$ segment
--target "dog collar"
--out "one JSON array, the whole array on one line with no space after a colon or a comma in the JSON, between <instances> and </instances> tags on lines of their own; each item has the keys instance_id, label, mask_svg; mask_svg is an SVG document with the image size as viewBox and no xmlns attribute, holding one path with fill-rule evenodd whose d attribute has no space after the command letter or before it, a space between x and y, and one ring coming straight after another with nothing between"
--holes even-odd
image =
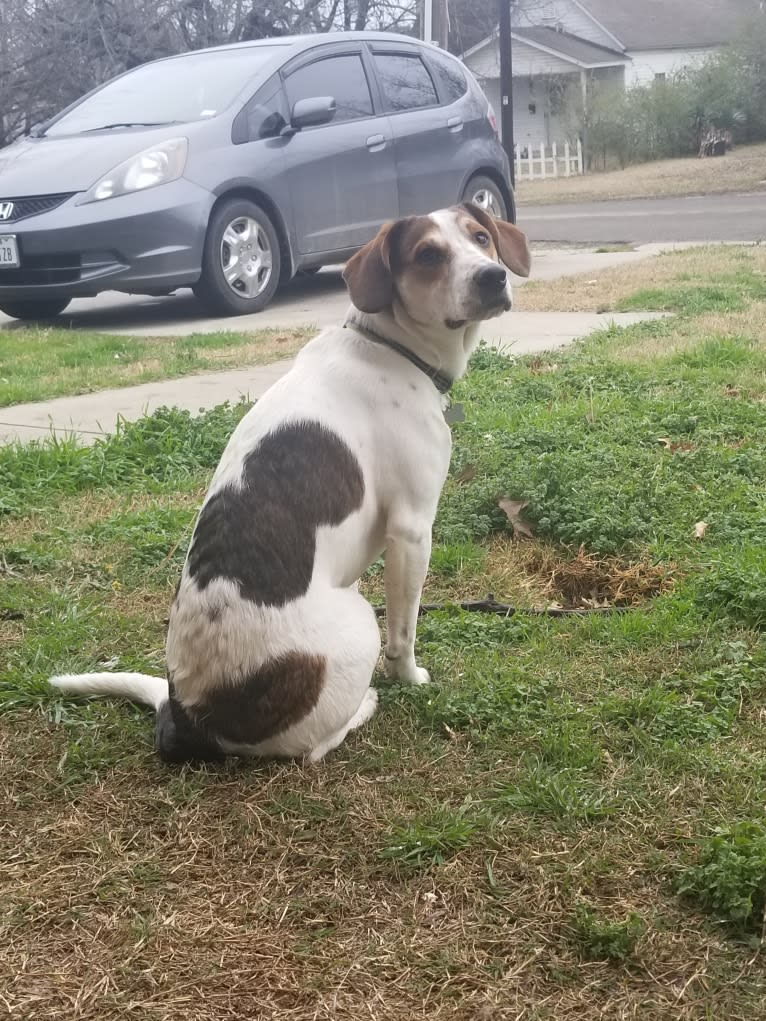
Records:
<instances>
[{"instance_id":1,"label":"dog collar","mask_svg":"<svg viewBox=\"0 0 766 1021\"><path fill-rule=\"evenodd\" d=\"M404 357L424 373L432 382L440 394L447 394L453 385L454 380L446 374L422 359L412 351L397 342L376 333L356 323L345 323L343 328L351 328L366 338L374 342L388 347Z\"/></svg>"}]
</instances>

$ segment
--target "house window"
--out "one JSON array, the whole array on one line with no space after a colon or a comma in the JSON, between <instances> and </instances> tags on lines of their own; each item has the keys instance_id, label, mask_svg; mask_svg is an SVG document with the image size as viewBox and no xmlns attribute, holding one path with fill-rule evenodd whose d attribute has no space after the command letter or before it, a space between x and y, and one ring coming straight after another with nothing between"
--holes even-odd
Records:
<instances>
[{"instance_id":1,"label":"house window","mask_svg":"<svg viewBox=\"0 0 766 1021\"><path fill-rule=\"evenodd\" d=\"M655 76L655 81L662 82L666 81L666 73L662 72L660 73L656 73Z\"/></svg>"}]
</instances>

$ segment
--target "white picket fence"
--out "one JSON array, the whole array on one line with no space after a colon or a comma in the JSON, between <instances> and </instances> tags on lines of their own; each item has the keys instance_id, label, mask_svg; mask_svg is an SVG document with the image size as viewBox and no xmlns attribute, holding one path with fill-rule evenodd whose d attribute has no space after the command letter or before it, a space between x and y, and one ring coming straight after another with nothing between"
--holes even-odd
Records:
<instances>
[{"instance_id":1,"label":"white picket fence","mask_svg":"<svg viewBox=\"0 0 766 1021\"><path fill-rule=\"evenodd\" d=\"M515 144L515 172L516 180L527 180L563 177L583 174L583 154L581 141L578 137L575 148L568 141L564 143L562 152L555 142L550 147L543 143L532 145Z\"/></svg>"}]
</instances>

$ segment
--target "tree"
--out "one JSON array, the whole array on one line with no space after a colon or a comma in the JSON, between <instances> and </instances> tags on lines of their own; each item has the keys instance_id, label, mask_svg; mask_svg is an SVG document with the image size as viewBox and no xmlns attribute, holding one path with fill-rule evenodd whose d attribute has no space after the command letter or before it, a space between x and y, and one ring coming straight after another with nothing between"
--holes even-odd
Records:
<instances>
[{"instance_id":1,"label":"tree","mask_svg":"<svg viewBox=\"0 0 766 1021\"><path fill-rule=\"evenodd\" d=\"M0 147L9 142L114 75L152 59L213 45L302 33L319 33L342 28L363 29L369 27L413 33L418 25L419 0L0 0Z\"/></svg>"}]
</instances>

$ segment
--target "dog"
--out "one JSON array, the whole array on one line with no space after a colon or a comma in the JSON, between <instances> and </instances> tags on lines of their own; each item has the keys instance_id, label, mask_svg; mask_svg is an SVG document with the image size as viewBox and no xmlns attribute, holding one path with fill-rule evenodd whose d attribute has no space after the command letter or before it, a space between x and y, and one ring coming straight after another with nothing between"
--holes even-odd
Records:
<instances>
[{"instance_id":1,"label":"dog","mask_svg":"<svg viewBox=\"0 0 766 1021\"><path fill-rule=\"evenodd\" d=\"M450 461L451 435L444 416L445 392L464 371L479 340L480 323L510 309L513 300L509 272L528 277L531 259L525 234L470 203L389 223L347 263L343 274L352 303L345 325L324 330L301 351L290 371L253 406L231 435L201 507L168 621L167 680L134 672L54 676L49 683L63 692L124 697L152 706L156 712L155 748L164 762L215 761L228 755L320 760L375 714L378 694L370 683L379 660L381 641L374 610L356 588L362 573L384 552L387 637L383 668L390 679L417 685L429 682L428 672L415 661L415 640L420 598L430 558L432 525Z\"/></svg>"}]
</instances>

